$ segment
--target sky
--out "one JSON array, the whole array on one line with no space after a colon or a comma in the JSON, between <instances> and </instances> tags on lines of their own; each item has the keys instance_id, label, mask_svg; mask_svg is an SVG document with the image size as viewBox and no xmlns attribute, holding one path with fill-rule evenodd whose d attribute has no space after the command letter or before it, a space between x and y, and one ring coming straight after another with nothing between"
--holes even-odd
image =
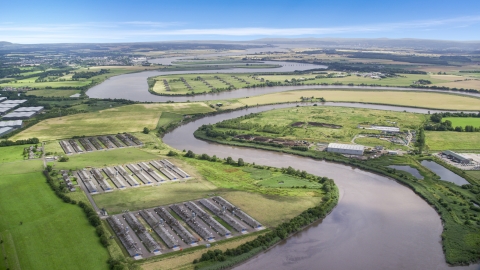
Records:
<instances>
[{"instance_id":1,"label":"sky","mask_svg":"<svg viewBox=\"0 0 480 270\"><path fill-rule=\"evenodd\" d=\"M447 1L443 0L361 1L320 1L300 0L292 1L230 0L216 1L152 0L148 1L132 0L36 1L15 1L1 0L0 17L0 41L7 41L17 43L100 43L123 42L144 42L182 40L249 40L263 38L306 38L310 37L357 38L410 38L465 41L480 40L480 0Z\"/></svg>"}]
</instances>

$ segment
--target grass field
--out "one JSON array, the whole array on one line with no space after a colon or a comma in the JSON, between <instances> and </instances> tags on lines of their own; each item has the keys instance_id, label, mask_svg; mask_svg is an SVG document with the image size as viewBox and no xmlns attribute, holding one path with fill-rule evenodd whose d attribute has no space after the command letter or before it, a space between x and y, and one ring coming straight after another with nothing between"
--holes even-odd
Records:
<instances>
[{"instance_id":1,"label":"grass field","mask_svg":"<svg viewBox=\"0 0 480 270\"><path fill-rule=\"evenodd\" d=\"M36 90L28 91L27 94L28 96L32 96L51 97L70 97L70 96L81 92L78 90L55 90L47 89L45 90Z\"/></svg>"},{"instance_id":2,"label":"grass field","mask_svg":"<svg viewBox=\"0 0 480 270\"><path fill-rule=\"evenodd\" d=\"M29 145L17 145L19 146L0 147L0 163L5 163L15 161L24 160L24 158L23 154L24 148L31 146Z\"/></svg>"},{"instance_id":3,"label":"grass field","mask_svg":"<svg viewBox=\"0 0 480 270\"><path fill-rule=\"evenodd\" d=\"M95 229L89 224L82 210L77 206L64 203L58 198L46 183L45 178L37 167L38 162L26 161L2 164L0 171L0 236L3 241L1 252L0 269L7 269L6 261L9 269L108 269L106 262L109 257L107 250L102 247L95 233ZM35 172L28 172L29 168L37 168ZM2 254L4 249L8 254ZM23 171L18 168L23 167Z\"/></svg>"},{"instance_id":4,"label":"grass field","mask_svg":"<svg viewBox=\"0 0 480 270\"><path fill-rule=\"evenodd\" d=\"M361 133L380 134L378 131L359 129L357 125L371 125L392 126L392 122L396 122L402 131L410 129L418 129L426 119L426 115L411 113L376 110L340 107L329 107L311 106L309 107L299 107L279 109L263 112L252 118L240 120L240 123L258 124L262 127L266 125L274 125L281 133L275 134L264 132L260 129L242 130L234 130L238 133L253 134L270 137L277 137L294 140L307 140L313 142L333 142L350 143L355 136ZM298 122L319 122L323 123L341 125L343 128L337 129L307 125L306 127L298 128L291 127L292 124ZM360 145L366 139L362 138L355 141ZM226 131L229 129L216 127L217 130ZM368 141L371 146L379 145ZM391 144L384 141L385 144Z\"/></svg>"},{"instance_id":5,"label":"grass field","mask_svg":"<svg viewBox=\"0 0 480 270\"><path fill-rule=\"evenodd\" d=\"M442 118L442 121L444 121L448 120L452 122L452 126L454 127L459 126L465 127L467 125L471 125L475 127L480 127L480 118L466 117L450 117L446 118Z\"/></svg>"},{"instance_id":6,"label":"grass field","mask_svg":"<svg viewBox=\"0 0 480 270\"><path fill-rule=\"evenodd\" d=\"M74 136L112 134L122 132L131 132L142 131L144 127L155 129L163 112L169 112L183 115L214 111L204 103L179 103L177 104L137 104L108 109L96 112L72 115L63 117L48 119L41 122L16 135L11 139L15 140L36 137L42 140L53 140L63 138L70 138Z\"/></svg>"},{"instance_id":7,"label":"grass field","mask_svg":"<svg viewBox=\"0 0 480 270\"><path fill-rule=\"evenodd\" d=\"M297 102L301 100L301 97L314 97L318 98L323 97L326 101L339 102L353 102L396 105L400 106L419 107L435 109L466 110L476 111L480 110L480 99L476 98L457 95L438 93L414 92L388 91L375 91L353 90L349 91L331 90L310 90L306 91L302 90L300 91L293 91L270 94L240 99L238 100L246 105L252 106L266 104L288 102Z\"/></svg>"},{"instance_id":8,"label":"grass field","mask_svg":"<svg viewBox=\"0 0 480 270\"><path fill-rule=\"evenodd\" d=\"M480 150L480 134L477 132L465 132L443 131L425 131L426 143L430 150Z\"/></svg>"}]
</instances>

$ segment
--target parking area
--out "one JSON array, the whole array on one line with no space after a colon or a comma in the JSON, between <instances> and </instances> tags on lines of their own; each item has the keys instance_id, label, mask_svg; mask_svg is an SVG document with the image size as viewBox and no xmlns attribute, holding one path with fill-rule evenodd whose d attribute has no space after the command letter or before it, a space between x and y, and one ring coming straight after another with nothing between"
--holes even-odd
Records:
<instances>
[{"instance_id":1,"label":"parking area","mask_svg":"<svg viewBox=\"0 0 480 270\"><path fill-rule=\"evenodd\" d=\"M108 217L107 220L128 254L136 259L146 258L188 248L199 245L207 245L213 242L265 229L262 225L232 204L219 196L208 198L136 211L126 212Z\"/></svg>"},{"instance_id":2,"label":"parking area","mask_svg":"<svg viewBox=\"0 0 480 270\"><path fill-rule=\"evenodd\" d=\"M78 154L88 152L104 150L108 150L127 147L136 147L143 146L143 142L134 136L128 133L121 133L114 135L108 135L89 137L74 138L66 140L58 141L63 150L65 154L69 155L72 154Z\"/></svg>"},{"instance_id":3,"label":"parking area","mask_svg":"<svg viewBox=\"0 0 480 270\"><path fill-rule=\"evenodd\" d=\"M145 162L131 163L129 164L107 167L99 169L95 168L86 168L75 172L75 176L80 179L85 191L91 194L95 194L115 191L130 188L145 186L161 185L163 183L171 181L184 181L192 178L189 174L168 160L164 159L162 160L154 160Z\"/></svg>"},{"instance_id":4,"label":"parking area","mask_svg":"<svg viewBox=\"0 0 480 270\"><path fill-rule=\"evenodd\" d=\"M461 153L460 155L465 158L469 160L468 163L466 162L463 163L458 161L459 160L454 159L449 156L442 153L440 153L434 154L443 161L451 165L461 169L464 170L480 170L480 154L470 153Z\"/></svg>"}]
</instances>

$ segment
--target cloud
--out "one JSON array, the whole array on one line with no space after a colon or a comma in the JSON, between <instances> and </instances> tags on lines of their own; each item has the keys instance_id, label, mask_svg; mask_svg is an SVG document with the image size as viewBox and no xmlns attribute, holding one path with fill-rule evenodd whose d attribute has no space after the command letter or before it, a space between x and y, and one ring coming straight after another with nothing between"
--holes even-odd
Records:
<instances>
[{"instance_id":1,"label":"cloud","mask_svg":"<svg viewBox=\"0 0 480 270\"><path fill-rule=\"evenodd\" d=\"M89 22L72 24L19 25L8 23L0 23L0 35L3 40L22 43L87 42L132 41L163 40L174 37L178 37L182 39L198 39L216 37L226 38L231 37L280 37L315 36L372 33L386 33L399 32L403 30L430 31L476 24L480 22L480 16L461 17L432 20L414 21L394 23L383 23L367 25L360 25L329 27L281 28L259 27L213 28L179 28L187 23L176 22L135 21L115 22Z\"/></svg>"}]
</instances>

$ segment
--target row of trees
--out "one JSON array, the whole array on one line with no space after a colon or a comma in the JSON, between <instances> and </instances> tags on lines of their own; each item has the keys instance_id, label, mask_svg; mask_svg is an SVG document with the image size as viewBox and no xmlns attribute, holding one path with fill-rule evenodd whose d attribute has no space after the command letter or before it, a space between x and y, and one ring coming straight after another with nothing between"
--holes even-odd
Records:
<instances>
[{"instance_id":1,"label":"row of trees","mask_svg":"<svg viewBox=\"0 0 480 270\"><path fill-rule=\"evenodd\" d=\"M13 141L9 140L1 141L0 143L0 147L3 147L17 145L33 144L37 144L40 142L38 138L28 138L30 139L22 140Z\"/></svg>"}]
</instances>

